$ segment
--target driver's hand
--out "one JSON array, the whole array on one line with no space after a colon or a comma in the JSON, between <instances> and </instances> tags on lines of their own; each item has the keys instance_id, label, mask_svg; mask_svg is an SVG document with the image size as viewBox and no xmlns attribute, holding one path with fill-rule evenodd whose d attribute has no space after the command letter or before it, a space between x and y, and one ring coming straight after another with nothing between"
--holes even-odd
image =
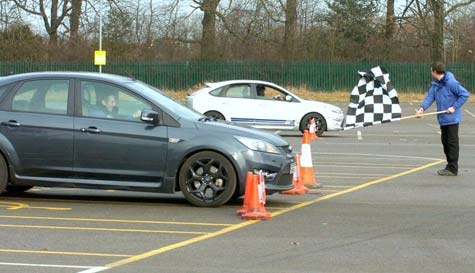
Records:
<instances>
[{"instance_id":1,"label":"driver's hand","mask_svg":"<svg viewBox=\"0 0 475 273\"><path fill-rule=\"evenodd\" d=\"M455 112L455 108L453 107L449 107L447 110L448 113L454 113Z\"/></svg>"},{"instance_id":2,"label":"driver's hand","mask_svg":"<svg viewBox=\"0 0 475 273\"><path fill-rule=\"evenodd\" d=\"M421 118L424 111L424 109L420 108L417 110L416 111L416 118Z\"/></svg>"}]
</instances>

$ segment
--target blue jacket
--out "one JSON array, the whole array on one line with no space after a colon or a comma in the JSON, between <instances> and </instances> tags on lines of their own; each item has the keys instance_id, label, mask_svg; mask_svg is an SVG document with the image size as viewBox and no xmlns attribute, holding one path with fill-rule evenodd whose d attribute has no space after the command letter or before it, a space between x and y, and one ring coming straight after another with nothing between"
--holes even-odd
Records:
<instances>
[{"instance_id":1,"label":"blue jacket","mask_svg":"<svg viewBox=\"0 0 475 273\"><path fill-rule=\"evenodd\" d=\"M437 111L441 111L446 110L451 107L454 107L455 112L451 114L450 113L438 114L438 121L441 126L457 124L462 120L461 106L466 102L469 97L469 92L457 81L452 73L446 72L444 76L441 80L435 80L433 81L428 93L421 105L421 107L425 110L430 107L435 99L437 106Z\"/></svg>"}]
</instances>

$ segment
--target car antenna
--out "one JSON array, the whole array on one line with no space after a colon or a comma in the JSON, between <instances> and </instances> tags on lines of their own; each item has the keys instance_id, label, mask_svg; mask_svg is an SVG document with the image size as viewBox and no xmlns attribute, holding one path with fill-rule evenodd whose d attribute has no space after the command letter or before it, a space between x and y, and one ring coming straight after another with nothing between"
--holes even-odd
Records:
<instances>
[{"instance_id":1,"label":"car antenna","mask_svg":"<svg viewBox=\"0 0 475 273\"><path fill-rule=\"evenodd\" d=\"M132 75L133 74L128 71L126 71L127 74L129 78L130 78L135 81L136 80L134 76Z\"/></svg>"}]
</instances>

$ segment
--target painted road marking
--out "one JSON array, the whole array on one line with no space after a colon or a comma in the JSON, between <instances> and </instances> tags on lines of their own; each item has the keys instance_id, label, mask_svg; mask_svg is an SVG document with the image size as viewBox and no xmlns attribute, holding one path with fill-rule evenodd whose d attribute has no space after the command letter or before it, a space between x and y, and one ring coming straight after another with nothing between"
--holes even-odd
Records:
<instances>
[{"instance_id":1,"label":"painted road marking","mask_svg":"<svg viewBox=\"0 0 475 273\"><path fill-rule=\"evenodd\" d=\"M39 229L44 229L67 230L76 230L99 231L123 232L144 233L156 233L173 234L196 235L200 235L209 234L206 232L185 231L163 230L154 230L132 229L125 229L103 228L81 227L54 226L29 225L2 224L0 224L0 227L24 228Z\"/></svg>"},{"instance_id":2,"label":"painted road marking","mask_svg":"<svg viewBox=\"0 0 475 273\"><path fill-rule=\"evenodd\" d=\"M120 254L116 254L96 253L92 253L72 252L48 251L23 250L7 249L0 249L0 252L7 253L22 253L31 254L52 255L63 255L84 256L88 256L109 257L130 257L133 255Z\"/></svg>"},{"instance_id":3,"label":"painted road marking","mask_svg":"<svg viewBox=\"0 0 475 273\"><path fill-rule=\"evenodd\" d=\"M134 256L105 265L105 266L110 268L117 267L132 263L163 253L209 239L252 225L259 222L258 220L250 220L227 227L223 229L190 239L153 250ZM443 163L446 160L437 160L437 161L409 170L390 176L372 181L331 194L320 197L309 201L303 202L287 208L271 213L272 217L273 217L308 206L313 204L359 190L387 181L403 176Z\"/></svg>"},{"instance_id":4,"label":"painted road marking","mask_svg":"<svg viewBox=\"0 0 475 273\"><path fill-rule=\"evenodd\" d=\"M49 220L72 221L95 222L108 222L142 224L152 224L175 225L181 225L204 226L231 226L231 224L208 223L192 222L178 222L160 221L138 220L113 219L108 219L86 218L76 218L54 217L28 216L16 216L14 215L10 216L4 215L0 215L0 218L19 219L26 219L45 220Z\"/></svg>"},{"instance_id":5,"label":"painted road marking","mask_svg":"<svg viewBox=\"0 0 475 273\"><path fill-rule=\"evenodd\" d=\"M321 166L332 167L337 167L356 168L362 168L381 169L409 169L412 167L399 167L395 166L395 167L390 166L372 165L366 165L346 164L322 164L317 162L316 164L315 162L315 167L317 168Z\"/></svg>"},{"instance_id":6,"label":"painted road marking","mask_svg":"<svg viewBox=\"0 0 475 273\"><path fill-rule=\"evenodd\" d=\"M77 273L94 273L106 270L107 269L109 268L106 267L93 267L95 268L91 268L91 269L79 272Z\"/></svg>"},{"instance_id":7,"label":"painted road marking","mask_svg":"<svg viewBox=\"0 0 475 273\"><path fill-rule=\"evenodd\" d=\"M390 166L399 167L403 167L408 168L417 167L421 165L413 164L397 164L377 163L364 163L344 162L322 162L316 161L316 164L314 165L320 165L318 164L325 165L329 164L347 166L347 165L354 166L383 166L392 167Z\"/></svg>"},{"instance_id":8,"label":"painted road marking","mask_svg":"<svg viewBox=\"0 0 475 273\"><path fill-rule=\"evenodd\" d=\"M475 114L471 113L469 110L465 110L465 112L471 115L471 116L475 118Z\"/></svg>"},{"instance_id":9,"label":"painted road marking","mask_svg":"<svg viewBox=\"0 0 475 273\"><path fill-rule=\"evenodd\" d=\"M17 263L8 263L0 262L0 265L20 266L37 267L41 267L60 268L68 268L85 269L100 268L96 266L86 266L66 265L62 265L42 264L37 264ZM103 269L104 269L104 267L100 267Z\"/></svg>"},{"instance_id":10,"label":"painted road marking","mask_svg":"<svg viewBox=\"0 0 475 273\"><path fill-rule=\"evenodd\" d=\"M47 207L31 206L27 204L23 203L13 202L2 202L4 201L0 202L0 207L6 207L7 210L11 210L28 209L33 209L52 210L58 210L60 211L71 210L71 208L53 207Z\"/></svg>"},{"instance_id":11,"label":"painted road marking","mask_svg":"<svg viewBox=\"0 0 475 273\"><path fill-rule=\"evenodd\" d=\"M394 155L384 155L378 154L358 153L336 153L316 152L312 152L312 154L316 154L316 155L320 154L321 155L339 155L343 156L352 155L359 156L378 157L396 158L411 159L420 159L433 161L436 160L441 160L438 158L420 157L414 156Z\"/></svg>"}]
</instances>

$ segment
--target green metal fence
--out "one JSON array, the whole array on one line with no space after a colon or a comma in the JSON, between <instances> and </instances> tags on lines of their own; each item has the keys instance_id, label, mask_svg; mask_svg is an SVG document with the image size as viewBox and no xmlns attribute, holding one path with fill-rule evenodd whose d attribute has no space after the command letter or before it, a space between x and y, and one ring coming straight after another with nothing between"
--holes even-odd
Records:
<instances>
[{"instance_id":1,"label":"green metal fence","mask_svg":"<svg viewBox=\"0 0 475 273\"><path fill-rule=\"evenodd\" d=\"M346 62L113 62L103 67L103 72L124 75L130 75L149 84L165 89L180 90L189 88L197 84L208 81L218 81L238 79L255 79L269 81L286 86L305 86L310 89L322 91L351 90L359 78L357 71L365 71L377 65L384 67L390 74L391 80L398 91L425 92L430 84L430 64L424 63L392 63ZM0 62L0 76L25 72L42 71L97 71L97 67L90 63L57 63ZM475 92L475 64L452 64L448 68L464 86L472 92Z\"/></svg>"}]
</instances>

